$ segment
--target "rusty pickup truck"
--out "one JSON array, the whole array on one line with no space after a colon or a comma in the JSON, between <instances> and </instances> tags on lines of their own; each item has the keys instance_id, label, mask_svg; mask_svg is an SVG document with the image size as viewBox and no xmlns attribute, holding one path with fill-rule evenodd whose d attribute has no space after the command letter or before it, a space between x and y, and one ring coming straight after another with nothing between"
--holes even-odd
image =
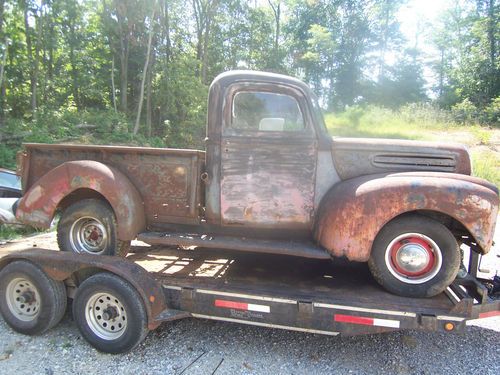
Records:
<instances>
[{"instance_id":1,"label":"rusty pickup truck","mask_svg":"<svg viewBox=\"0 0 500 375\"><path fill-rule=\"evenodd\" d=\"M491 248L499 201L498 188L490 182L471 176L471 161L467 150L462 145L397 140L333 138L328 133L316 98L305 83L287 76L249 71L236 71L222 74L215 79L209 90L206 151L106 146L26 144L18 157L18 173L22 176L23 195L16 207L16 219L34 226L47 228L57 212L61 213L57 233L60 250L79 253L125 255L129 249L130 241L136 238L149 244L223 249L259 253L270 253L321 259L345 257L352 261L367 262L374 278L389 291L405 296L428 297L442 292L456 277L462 260L459 245L466 244L477 253L484 254Z\"/></svg>"}]
</instances>

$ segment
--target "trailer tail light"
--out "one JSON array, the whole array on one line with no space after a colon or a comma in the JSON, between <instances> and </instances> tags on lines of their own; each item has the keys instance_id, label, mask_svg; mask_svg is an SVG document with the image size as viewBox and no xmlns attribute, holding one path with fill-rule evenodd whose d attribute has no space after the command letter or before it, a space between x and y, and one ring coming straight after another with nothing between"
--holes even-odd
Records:
<instances>
[{"instance_id":1,"label":"trailer tail light","mask_svg":"<svg viewBox=\"0 0 500 375\"><path fill-rule=\"evenodd\" d=\"M240 310L258 312L270 313L270 306L264 305L244 303L245 302L237 302L233 301L223 300L216 299L214 303L216 307L219 307Z\"/></svg>"},{"instance_id":2,"label":"trailer tail light","mask_svg":"<svg viewBox=\"0 0 500 375\"><path fill-rule=\"evenodd\" d=\"M395 328L400 328L400 321L398 320L383 319L366 317L348 315L336 314L335 313L334 318L334 322L357 324L362 325L377 326Z\"/></svg>"}]
</instances>

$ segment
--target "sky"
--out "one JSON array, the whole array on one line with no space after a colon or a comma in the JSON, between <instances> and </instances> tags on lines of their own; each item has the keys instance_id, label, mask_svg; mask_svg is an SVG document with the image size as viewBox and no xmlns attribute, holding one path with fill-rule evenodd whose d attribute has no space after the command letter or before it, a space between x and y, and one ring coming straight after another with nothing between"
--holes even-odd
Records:
<instances>
[{"instance_id":1,"label":"sky","mask_svg":"<svg viewBox=\"0 0 500 375\"><path fill-rule=\"evenodd\" d=\"M414 45L416 40L418 49L422 52L425 62L436 58L438 51L432 45L428 26L437 22L440 16L446 8L448 8L453 0L409 0L406 5L402 6L398 14L398 19L400 23L400 28L410 45ZM429 67L425 66L423 70L424 77L427 82L428 95L434 95L429 89L436 81L436 76Z\"/></svg>"}]
</instances>

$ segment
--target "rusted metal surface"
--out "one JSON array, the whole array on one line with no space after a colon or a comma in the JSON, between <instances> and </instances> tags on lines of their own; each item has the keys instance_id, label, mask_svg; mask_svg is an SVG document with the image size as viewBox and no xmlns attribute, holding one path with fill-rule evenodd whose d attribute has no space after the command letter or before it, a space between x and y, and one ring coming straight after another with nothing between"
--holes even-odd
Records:
<instances>
[{"instance_id":1,"label":"rusted metal surface","mask_svg":"<svg viewBox=\"0 0 500 375\"><path fill-rule=\"evenodd\" d=\"M129 240L134 239L137 233L145 229L145 219L143 203L140 194L125 175L114 168L95 161L81 160L77 161L70 161L63 163L51 170L31 186L20 201L15 215L19 221L38 227L45 228L49 227L60 202L71 193L81 191L80 189L89 189L102 195L111 205L116 215L118 239Z\"/></svg>"},{"instance_id":2,"label":"rusted metal surface","mask_svg":"<svg viewBox=\"0 0 500 375\"><path fill-rule=\"evenodd\" d=\"M262 82L233 83L226 88L223 110L223 118L221 148L220 212L222 225L243 225L247 227L300 228L311 228L314 211L314 200L317 154L317 143L312 119L307 109L309 104L303 92L298 87L277 80L273 84ZM238 94L254 92L279 94L292 98L300 109L300 114L305 127L298 131L265 132L257 129L249 130L232 127L233 102Z\"/></svg>"},{"instance_id":3,"label":"rusted metal surface","mask_svg":"<svg viewBox=\"0 0 500 375\"><path fill-rule=\"evenodd\" d=\"M330 145L331 140L323 127L314 120L311 111L311 91L304 83L296 79L282 75L247 71L238 71L219 75L210 87L207 135L207 170L209 177L206 186L206 218L208 223L227 225L264 226L275 226L279 228L301 227L310 229L312 215L314 211L314 195L316 168L316 150L325 143ZM253 136L247 133L235 131L230 126L233 98L240 91L272 92L289 95L296 99L304 116L305 131L295 135L290 133L280 135L261 132Z\"/></svg>"},{"instance_id":4,"label":"rusted metal surface","mask_svg":"<svg viewBox=\"0 0 500 375\"><path fill-rule=\"evenodd\" d=\"M340 176L343 180L365 175L389 172L410 171L424 171L449 172L470 175L471 171L470 157L465 147L458 144L389 139L333 138L332 149L335 166Z\"/></svg>"},{"instance_id":5,"label":"rusted metal surface","mask_svg":"<svg viewBox=\"0 0 500 375\"><path fill-rule=\"evenodd\" d=\"M204 152L192 150L162 149L107 146L57 145L25 144L25 148L29 155L29 173L26 177L26 187L30 187L50 170L67 161L92 160L103 163L121 172L137 190L143 202L147 225L166 222L194 224L199 222L199 207L202 202L201 190L199 177L204 163ZM123 190L115 193L118 199L123 194Z\"/></svg>"},{"instance_id":6,"label":"rusted metal surface","mask_svg":"<svg viewBox=\"0 0 500 375\"><path fill-rule=\"evenodd\" d=\"M223 144L222 161L221 202L221 214L223 224L229 225L261 226L310 228L314 210L314 192L316 153L315 143L309 139L303 140L264 140L257 138L226 137Z\"/></svg>"},{"instance_id":7,"label":"rusted metal surface","mask_svg":"<svg viewBox=\"0 0 500 375\"><path fill-rule=\"evenodd\" d=\"M143 233L138 236L138 240L154 245L187 246L194 246L202 248L221 249L231 249L231 251L245 251L257 253L277 254L302 257L317 259L330 259L330 254L310 241L272 240L219 235L215 236L208 235L164 233Z\"/></svg>"},{"instance_id":8,"label":"rusted metal surface","mask_svg":"<svg viewBox=\"0 0 500 375\"><path fill-rule=\"evenodd\" d=\"M33 248L28 250L12 253L0 259L0 269L11 261L16 260L23 259L31 261L41 267L48 276L56 280L65 280L82 271L89 271L92 273L106 271L121 277L132 285L137 291L142 298L148 315L148 325L149 329L154 329L161 323L156 319L167 306L164 295L160 284L146 271L141 267L132 262L117 257L103 256L98 257L86 254L78 254Z\"/></svg>"},{"instance_id":9,"label":"rusted metal surface","mask_svg":"<svg viewBox=\"0 0 500 375\"><path fill-rule=\"evenodd\" d=\"M463 175L428 172L424 173L408 172L389 175L374 175L359 177L339 183L327 194L321 204L321 209L315 229L315 239L335 256L343 256L356 261L368 261L372 244L379 230L389 221L399 215L409 211L426 210L444 213L461 223L471 234L483 253L488 252L492 243L493 233L498 212L499 197L497 192L486 181Z\"/></svg>"}]
</instances>

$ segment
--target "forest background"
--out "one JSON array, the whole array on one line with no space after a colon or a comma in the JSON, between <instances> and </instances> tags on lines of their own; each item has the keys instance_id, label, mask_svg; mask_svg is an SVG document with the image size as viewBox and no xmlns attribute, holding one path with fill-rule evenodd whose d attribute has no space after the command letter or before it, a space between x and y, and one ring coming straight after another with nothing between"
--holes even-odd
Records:
<instances>
[{"instance_id":1,"label":"forest background","mask_svg":"<svg viewBox=\"0 0 500 375\"><path fill-rule=\"evenodd\" d=\"M288 74L305 80L319 96L332 135L450 140L468 144L473 152L475 173L500 185L500 111L499 6L495 0L447 1L435 19L417 19L414 35L409 36L401 31L401 9L408 4L406 0L53 0L0 0L0 167L14 167L16 153L24 142L65 142L146 145L156 147L203 148L209 84L217 74L233 69L253 69Z\"/></svg>"}]
</instances>

